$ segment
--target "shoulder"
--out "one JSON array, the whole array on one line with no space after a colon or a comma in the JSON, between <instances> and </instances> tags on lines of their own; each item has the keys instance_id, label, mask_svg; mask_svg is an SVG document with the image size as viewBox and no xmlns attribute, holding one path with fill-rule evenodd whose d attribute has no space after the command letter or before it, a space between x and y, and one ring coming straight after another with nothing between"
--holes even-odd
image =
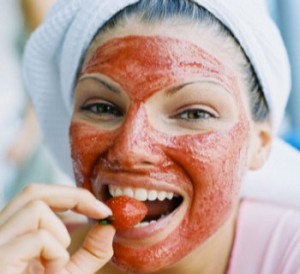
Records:
<instances>
[{"instance_id":1,"label":"shoulder","mask_svg":"<svg viewBox=\"0 0 300 274\"><path fill-rule=\"evenodd\" d=\"M237 221L236 236L232 254L231 265L231 274L237 273L242 270L242 274L293 274L300 270L300 211L294 208L285 207L280 205L256 200L243 200L240 205L240 209Z\"/></svg>"}]
</instances>

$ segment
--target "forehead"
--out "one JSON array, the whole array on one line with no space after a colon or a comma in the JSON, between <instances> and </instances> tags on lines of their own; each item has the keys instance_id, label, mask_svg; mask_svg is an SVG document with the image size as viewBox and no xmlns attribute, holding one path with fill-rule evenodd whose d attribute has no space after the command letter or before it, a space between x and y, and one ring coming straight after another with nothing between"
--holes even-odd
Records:
<instances>
[{"instance_id":1,"label":"forehead","mask_svg":"<svg viewBox=\"0 0 300 274\"><path fill-rule=\"evenodd\" d=\"M97 73L104 74L123 86L127 91L140 90L140 94L147 97L159 90L179 84L203 80L217 81L230 91L235 83L235 78L231 71L220 61L212 55L196 45L184 40L161 36L127 36L122 38L117 38L110 40L96 49L80 74L83 75Z\"/></svg>"},{"instance_id":2,"label":"forehead","mask_svg":"<svg viewBox=\"0 0 300 274\"><path fill-rule=\"evenodd\" d=\"M197 64L198 73L201 66L205 68L203 78L207 72L215 78L221 77L220 81L230 89L234 85L234 94L239 97L242 96L244 100L248 101L247 86L245 82L242 70L242 66L243 58L239 51L239 48L234 45L233 39L217 33L216 28L212 28L188 23L177 24L175 27L174 22L165 21L159 24L147 24L133 21L125 23L99 34L91 45L87 53L81 72L83 74L96 73L101 73L109 77L114 80L119 84L134 85L135 89L139 83L144 87L149 86L148 78L154 88L143 95L149 97L155 91L167 88L168 84L175 85L182 80L185 82L195 81L192 68L193 62ZM166 81L159 76L160 71L175 71L174 66L166 64L169 62L173 65L177 63L177 67L182 71L176 71L176 80ZM110 75L107 74L108 70L97 71L93 66L98 67L106 62L110 69ZM118 79L114 78L117 70L113 68L119 68ZM134 77L138 70L140 76L144 73L144 77ZM186 64L178 66L181 61ZM138 39L132 39L132 37L138 37Z\"/></svg>"},{"instance_id":3,"label":"forehead","mask_svg":"<svg viewBox=\"0 0 300 274\"><path fill-rule=\"evenodd\" d=\"M233 39L230 39L222 34L219 34L216 27L192 23L182 19L166 20L155 23L145 23L133 18L129 18L124 22L110 29L100 33L91 44L85 57L83 67L86 64L97 49L104 44L113 39L129 36L158 36L172 38L185 41L200 47L209 54L213 56L217 59L226 64L226 67L238 72L240 71L240 65L243 60L240 50L234 44Z\"/></svg>"}]
</instances>

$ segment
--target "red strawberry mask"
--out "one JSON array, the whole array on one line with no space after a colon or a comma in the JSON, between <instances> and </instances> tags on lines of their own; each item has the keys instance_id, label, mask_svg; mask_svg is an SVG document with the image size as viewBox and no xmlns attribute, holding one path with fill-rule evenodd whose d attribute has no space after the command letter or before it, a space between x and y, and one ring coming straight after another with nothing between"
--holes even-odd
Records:
<instances>
[{"instance_id":1,"label":"red strawberry mask","mask_svg":"<svg viewBox=\"0 0 300 274\"><path fill-rule=\"evenodd\" d=\"M181 200L163 204L146 200L148 211L145 221L151 220L147 226L118 233L114 240L114 256L112 262L120 268L128 271L150 273L176 263L201 245L222 227L232 212L239 198L239 186L246 166L251 124L245 107L246 101L241 92L239 82L235 74L223 64L228 60L222 57L220 61L204 49L184 41L162 37L133 37L129 37L112 40L96 49L81 72L82 77L76 91L75 109L70 130L72 155L77 185L89 189L101 202L107 198L107 188L111 185L134 188L144 187L148 189L169 191L179 195ZM189 106L193 101L194 88L201 107L212 104L223 116L211 119L209 123L202 119L196 123L200 129L187 129L180 125L195 124L183 118L173 119L173 102L180 106L187 100ZM102 81L108 77L109 81L121 87L118 95L101 84L95 84L95 76ZM108 111L101 113L84 110L82 106L102 104L104 100L108 106ZM170 87L180 87L192 82L196 85L172 95L164 93ZM111 111L110 97L115 104L124 108L124 113L120 117ZM161 102L161 98L170 103L158 110L154 103ZM89 96L90 85L96 89ZM159 218L160 213L167 213L165 218ZM158 205L159 209L154 210L153 205ZM167 205L167 210L162 210L163 205ZM152 220L157 221L151 225ZM128 97L130 102L127 107ZM206 82L201 84L204 78ZM121 206L116 207L123 210Z\"/></svg>"}]
</instances>

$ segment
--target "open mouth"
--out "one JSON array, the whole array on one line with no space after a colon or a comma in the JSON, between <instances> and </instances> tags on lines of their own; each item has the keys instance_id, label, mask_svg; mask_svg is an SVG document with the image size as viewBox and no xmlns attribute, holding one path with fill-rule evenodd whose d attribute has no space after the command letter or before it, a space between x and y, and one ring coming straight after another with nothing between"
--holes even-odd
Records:
<instances>
[{"instance_id":1,"label":"open mouth","mask_svg":"<svg viewBox=\"0 0 300 274\"><path fill-rule=\"evenodd\" d=\"M109 185L106 190L105 195L105 200L114 197L123 196L128 196L136 199L145 203L148 209L148 212L144 219L138 224L137 223L136 227L144 227L154 223L166 217L176 210L179 207L183 200L183 197L173 192L163 191L154 190L141 188L123 187L113 185Z\"/></svg>"}]
</instances>

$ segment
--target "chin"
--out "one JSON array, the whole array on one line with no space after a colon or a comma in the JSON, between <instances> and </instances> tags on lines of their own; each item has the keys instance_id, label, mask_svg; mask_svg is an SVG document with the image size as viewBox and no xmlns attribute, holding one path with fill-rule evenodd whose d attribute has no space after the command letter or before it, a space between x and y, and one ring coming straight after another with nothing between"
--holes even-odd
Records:
<instances>
[{"instance_id":1,"label":"chin","mask_svg":"<svg viewBox=\"0 0 300 274\"><path fill-rule=\"evenodd\" d=\"M197 226L200 224L192 224L188 225L189 221L189 214L186 214L181 221L179 225L164 238L160 238L164 236L158 234L147 239L126 240L122 238L127 233L135 233L132 231L126 231L122 236L117 234L117 235L114 241L114 255L111 262L118 269L126 273L157 273L162 270L168 270L172 274L172 268L175 267L183 260L204 245L218 230L226 221L228 217L225 217L221 220L215 220L206 226L202 225L202 229ZM176 214L180 215L180 212L173 212L174 216L169 216L170 219L177 219ZM136 233L144 233L140 231L136 231ZM165 221L172 222L172 220L166 220ZM154 229L149 226L149 230Z\"/></svg>"}]
</instances>

